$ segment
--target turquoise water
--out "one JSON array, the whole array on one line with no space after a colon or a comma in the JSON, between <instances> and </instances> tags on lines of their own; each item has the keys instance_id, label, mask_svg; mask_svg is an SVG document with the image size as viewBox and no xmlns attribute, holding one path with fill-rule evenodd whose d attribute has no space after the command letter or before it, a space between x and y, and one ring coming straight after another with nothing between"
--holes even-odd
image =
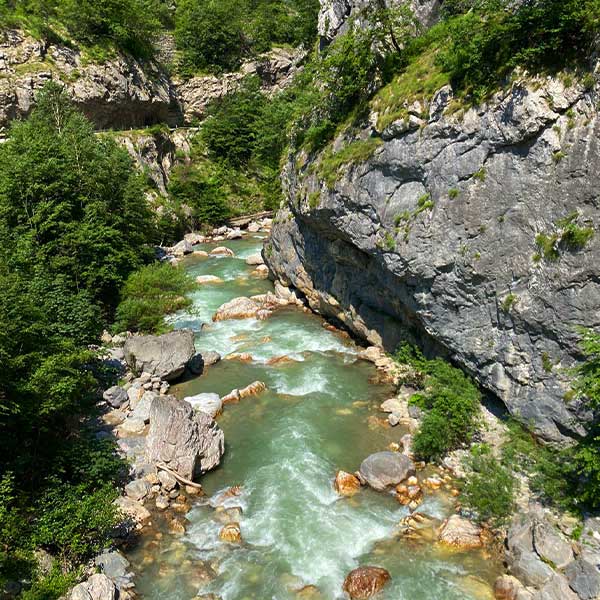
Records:
<instances>
[{"instance_id":1,"label":"turquoise water","mask_svg":"<svg viewBox=\"0 0 600 600\"><path fill-rule=\"evenodd\" d=\"M410 542L398 537L398 523L409 512L390 495L364 489L354 498L339 498L331 484L338 468L354 472L369 453L385 449L391 441L399 442L404 430L386 427L377 408L391 393L389 386L371 383L377 375L372 365L357 359L357 347L342 335L325 329L320 318L296 308L284 308L264 322L252 319L212 323L212 315L221 304L236 296L258 294L273 289L269 281L253 278L244 258L260 250L262 239L258 236L224 244L236 251L236 258L189 258L185 266L192 275L210 274L220 276L225 283L198 286L191 312L174 317L175 327L191 327L197 331L197 348L215 350L222 354L249 353L253 361L223 360L200 377L172 389L180 397L201 392L216 392L222 395L258 380L266 382L268 391L227 407L218 419L226 438L226 453L221 466L201 479L205 490L213 500L232 485L241 485L241 495L227 499L225 507L237 510L244 543L238 545L223 543L218 536L225 514L207 506L196 506L187 516L189 523L186 534L179 538L165 534L146 538L130 556L139 576L138 589L145 599L183 600L211 592L225 600L315 598L331 600L344 597L340 587L347 572L361 564L384 566L392 575L392 581L379 597L383 600L462 600L491 598L490 585L499 567L479 552L451 553L431 543ZM450 500L438 494L427 496L419 511L440 519L451 510ZM297 591L308 585L318 587L299 596ZM270 360L284 356L291 360L269 365Z\"/></svg>"}]
</instances>

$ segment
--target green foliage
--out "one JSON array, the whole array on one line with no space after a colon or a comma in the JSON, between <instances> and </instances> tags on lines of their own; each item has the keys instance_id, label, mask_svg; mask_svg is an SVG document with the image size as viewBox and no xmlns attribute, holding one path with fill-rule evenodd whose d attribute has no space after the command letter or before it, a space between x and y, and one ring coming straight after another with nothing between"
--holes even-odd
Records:
<instances>
[{"instance_id":1,"label":"green foliage","mask_svg":"<svg viewBox=\"0 0 600 600\"><path fill-rule=\"evenodd\" d=\"M274 45L310 45L316 36L316 25L319 7L318 0L301 0L293 2L286 0L181 0L177 5L175 34L178 47L182 54L181 70L188 75L200 71L219 72L225 70L236 70L244 60L266 51Z\"/></svg>"},{"instance_id":2,"label":"green foliage","mask_svg":"<svg viewBox=\"0 0 600 600\"><path fill-rule=\"evenodd\" d=\"M448 192L448 195L450 199L455 199L457 198L459 194L459 190L455 188L451 188Z\"/></svg>"},{"instance_id":3,"label":"green foliage","mask_svg":"<svg viewBox=\"0 0 600 600\"><path fill-rule=\"evenodd\" d=\"M542 257L549 261L557 261L560 257L561 251L578 251L584 248L594 235L594 228L590 225L581 226L577 224L578 214L576 211L566 217L557 221L556 224L558 231L552 234L541 233L536 236L536 244L539 250L538 258Z\"/></svg>"},{"instance_id":4,"label":"green foliage","mask_svg":"<svg viewBox=\"0 0 600 600\"><path fill-rule=\"evenodd\" d=\"M142 57L150 56L153 52L152 42L167 17L166 4L160 0L16 0L12 2L5 2L0 13L0 21L5 26L23 26L37 35L52 40L60 37L64 32L85 46L96 48L95 53L112 46Z\"/></svg>"},{"instance_id":5,"label":"green foliage","mask_svg":"<svg viewBox=\"0 0 600 600\"><path fill-rule=\"evenodd\" d=\"M424 357L419 350L404 344L395 352L394 358L397 362L410 365L420 374L422 391L418 394L419 406L426 411L419 430L415 436L414 449L416 455L427 460L435 460L441 458L448 452L462 446L470 441L477 428L479 410L481 395L475 383L459 369L454 367L440 358L429 360Z\"/></svg>"},{"instance_id":6,"label":"green foliage","mask_svg":"<svg viewBox=\"0 0 600 600\"><path fill-rule=\"evenodd\" d=\"M123 468L110 441L101 442L84 428L93 413L99 381L106 374L87 345L97 342L101 329L108 324L118 299L118 290L127 277L152 255L146 244L154 234L154 225L145 203L141 182L127 153L105 138L96 137L90 124L73 108L59 86L50 84L40 93L36 107L27 120L13 123L7 141L0 146L0 386L0 579L8 574L33 580L27 598L57 598L63 593L70 576L54 573L46 580L39 580L31 555L36 545L44 545L62 558L64 569L69 570L104 544L115 517L112 501Z\"/></svg>"},{"instance_id":7,"label":"green foliage","mask_svg":"<svg viewBox=\"0 0 600 600\"><path fill-rule=\"evenodd\" d=\"M593 45L600 17L600 8L596 0L551 0L521 3L516 9L510 7L506 0L476 0L472 2L453 2L454 10L448 10L452 15L442 25L447 37L437 59L442 69L450 74L453 83L460 89L471 94L475 101L481 100L492 91L494 87L516 67L521 66L534 72L546 69L556 69L568 65L584 65Z\"/></svg>"},{"instance_id":8,"label":"green foliage","mask_svg":"<svg viewBox=\"0 0 600 600\"><path fill-rule=\"evenodd\" d=\"M554 261L558 260L559 256L557 245L558 239L558 235L554 234L552 235L548 235L544 233L541 233L536 236L535 241L541 256L548 261Z\"/></svg>"},{"instance_id":9,"label":"green foliage","mask_svg":"<svg viewBox=\"0 0 600 600\"><path fill-rule=\"evenodd\" d=\"M484 523L496 528L503 526L511 516L515 507L515 480L512 474L491 452L489 446L483 445L477 445L472 448L470 454L465 461L467 475L462 486L460 499L463 506L476 514L480 523Z\"/></svg>"},{"instance_id":10,"label":"green foliage","mask_svg":"<svg viewBox=\"0 0 600 600\"><path fill-rule=\"evenodd\" d=\"M167 328L164 322L164 316L170 314L187 307L191 304L191 300L185 296L194 289L194 282L185 271L172 267L169 263L155 264L145 266L131 275L126 282L122 291L122 300L117 309L116 321L113 327L115 331L138 331L148 333L163 333Z\"/></svg>"},{"instance_id":11,"label":"green foliage","mask_svg":"<svg viewBox=\"0 0 600 600\"><path fill-rule=\"evenodd\" d=\"M502 303L502 310L507 313L510 312L511 309L518 300L518 296L513 293L509 293L505 298Z\"/></svg>"}]
</instances>

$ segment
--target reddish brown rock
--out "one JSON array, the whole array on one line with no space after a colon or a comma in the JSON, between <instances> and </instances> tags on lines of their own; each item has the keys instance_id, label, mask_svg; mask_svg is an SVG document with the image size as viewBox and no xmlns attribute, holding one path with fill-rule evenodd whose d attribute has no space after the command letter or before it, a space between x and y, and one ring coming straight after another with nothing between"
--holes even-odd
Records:
<instances>
[{"instance_id":1,"label":"reddish brown rock","mask_svg":"<svg viewBox=\"0 0 600 600\"><path fill-rule=\"evenodd\" d=\"M224 526L221 530L219 534L219 538L223 541L233 543L240 543L242 540L240 527L238 523L231 523Z\"/></svg>"},{"instance_id":2,"label":"reddish brown rock","mask_svg":"<svg viewBox=\"0 0 600 600\"><path fill-rule=\"evenodd\" d=\"M382 590L391 577L388 571L382 568L369 566L360 567L350 572L346 578L343 585L343 590L349 595L352 600L365 600L370 598Z\"/></svg>"},{"instance_id":3,"label":"reddish brown rock","mask_svg":"<svg viewBox=\"0 0 600 600\"><path fill-rule=\"evenodd\" d=\"M458 515L453 515L443 523L438 536L439 541L447 545L460 549L466 549L479 548L483 546L481 537L482 529L470 521Z\"/></svg>"},{"instance_id":4,"label":"reddish brown rock","mask_svg":"<svg viewBox=\"0 0 600 600\"><path fill-rule=\"evenodd\" d=\"M337 493L343 496L350 496L356 494L360 489L360 482L357 477L340 469L336 474L334 482L334 487Z\"/></svg>"}]
</instances>

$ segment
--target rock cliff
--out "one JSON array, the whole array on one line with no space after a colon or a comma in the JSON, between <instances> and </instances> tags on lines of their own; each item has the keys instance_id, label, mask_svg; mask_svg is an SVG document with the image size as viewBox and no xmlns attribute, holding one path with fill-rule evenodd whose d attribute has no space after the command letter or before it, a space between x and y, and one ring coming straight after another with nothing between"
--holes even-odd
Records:
<instances>
[{"instance_id":1,"label":"rock cliff","mask_svg":"<svg viewBox=\"0 0 600 600\"><path fill-rule=\"evenodd\" d=\"M597 232L600 202L595 176L600 168L599 128L596 91L566 78L522 79L480 107L458 107L449 86L439 90L430 102L418 102L406 107L405 117L380 128L380 115L372 113L363 126L339 136L321 156L291 156L283 174L288 203L279 213L264 254L273 276L301 291L314 309L339 321L363 339L392 351L405 337L444 354L471 373L481 385L503 401L511 413L550 441L581 434L590 415L570 395L570 369L579 359L577 326L600 327L600 236Z\"/></svg>"}]
</instances>

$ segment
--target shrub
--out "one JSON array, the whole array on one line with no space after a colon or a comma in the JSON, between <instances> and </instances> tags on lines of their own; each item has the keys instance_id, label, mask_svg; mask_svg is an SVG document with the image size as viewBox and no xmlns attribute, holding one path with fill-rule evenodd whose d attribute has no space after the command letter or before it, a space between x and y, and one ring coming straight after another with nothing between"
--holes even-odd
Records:
<instances>
[{"instance_id":1,"label":"shrub","mask_svg":"<svg viewBox=\"0 0 600 600\"><path fill-rule=\"evenodd\" d=\"M485 445L477 445L472 448L470 454L465 461L466 477L462 485L460 500L464 507L475 513L480 523L488 524L496 528L504 526L514 511L515 479L511 472L494 457L489 447Z\"/></svg>"},{"instance_id":2,"label":"shrub","mask_svg":"<svg viewBox=\"0 0 600 600\"><path fill-rule=\"evenodd\" d=\"M460 370L440 358L428 360L416 349L404 343L396 352L394 357L397 362L409 364L422 375L421 391L413 401L426 411L419 430L415 436L414 445L415 455L427 460L437 460L453 449L459 448L470 441L477 428L480 400L480 393L474 382Z\"/></svg>"},{"instance_id":3,"label":"shrub","mask_svg":"<svg viewBox=\"0 0 600 600\"><path fill-rule=\"evenodd\" d=\"M169 329L164 322L164 316L190 306L191 300L185 296L194 289L193 281L184 271L165 263L149 265L132 274L124 285L121 296L122 300L117 309L114 331L138 331L148 333L159 333Z\"/></svg>"}]
</instances>

